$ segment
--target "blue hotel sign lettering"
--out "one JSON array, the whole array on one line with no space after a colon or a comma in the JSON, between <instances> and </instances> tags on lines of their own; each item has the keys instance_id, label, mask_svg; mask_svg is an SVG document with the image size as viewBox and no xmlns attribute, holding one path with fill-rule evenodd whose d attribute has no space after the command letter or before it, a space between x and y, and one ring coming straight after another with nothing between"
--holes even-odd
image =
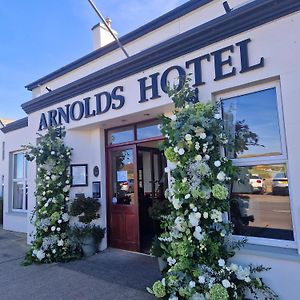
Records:
<instances>
[{"instance_id":1,"label":"blue hotel sign lettering","mask_svg":"<svg viewBox=\"0 0 300 300\"><path fill-rule=\"evenodd\" d=\"M171 72L176 72L178 75L178 80L177 91L183 87L184 79L187 74L193 74L193 86L197 87L205 84L202 72L202 65L205 63L214 63L214 80L217 81L230 77L235 76L237 72L242 73L248 72L252 70L264 67L264 59L262 56L257 63L251 65L249 59L249 51L248 46L251 41L250 38L237 43L198 57L185 62L185 67L175 65L168 68L161 74L157 72L137 80L139 85L139 103L143 103L153 99L157 99L161 97L160 92L160 88L163 93L167 93L168 77ZM111 91L106 91L96 94L92 97L87 97L81 100L74 101L72 104L68 104L64 106L41 114L39 126L39 130L47 129L48 127L60 125L74 121L78 121L84 118L88 118L103 114L110 110L119 110L125 105L125 98L122 94L124 91L124 86L117 86ZM233 66L231 54L239 50L240 62L240 68Z\"/></svg>"}]
</instances>

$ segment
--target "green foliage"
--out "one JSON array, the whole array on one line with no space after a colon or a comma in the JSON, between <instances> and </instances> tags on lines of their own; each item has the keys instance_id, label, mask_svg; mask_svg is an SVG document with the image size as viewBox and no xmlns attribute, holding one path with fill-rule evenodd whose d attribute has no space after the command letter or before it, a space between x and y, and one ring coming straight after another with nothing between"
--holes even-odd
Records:
<instances>
[{"instance_id":1,"label":"green foliage","mask_svg":"<svg viewBox=\"0 0 300 300\"><path fill-rule=\"evenodd\" d=\"M97 199L89 197L85 197L84 195L81 195L71 203L69 210L71 216L78 216L80 222L87 224L100 217L99 213L100 205L99 201Z\"/></svg>"},{"instance_id":2,"label":"green foliage","mask_svg":"<svg viewBox=\"0 0 300 300\"><path fill-rule=\"evenodd\" d=\"M172 208L160 218L162 231L155 246L160 256L166 259L168 266L162 272L163 279L156 282L148 291L157 297L171 300L182 299L202 300L209 299L215 300L238 299L244 299L247 290L254 294L258 291L268 299L276 299L276 294L266 286L257 273L268 270L262 267L242 266L234 264L228 261L245 242L231 242L232 226L227 220L226 216L229 209L229 188L237 173L237 169L233 166L231 161L221 155L221 148L228 144L228 138L225 133L223 122L219 116L220 106L212 103L195 103L197 91L190 88L188 80L181 91L170 90L170 94L175 104L174 114L170 117L162 116L162 133L166 138L163 143L162 148L165 152L168 162L170 184L167 196Z\"/></svg>"},{"instance_id":3,"label":"green foliage","mask_svg":"<svg viewBox=\"0 0 300 300\"><path fill-rule=\"evenodd\" d=\"M35 227L34 240L29 251L27 252L24 263L26 265L33 263L41 263L66 262L79 256L78 249L73 245L69 236L70 231L69 222L68 206L70 185L70 177L68 171L71 155L71 149L64 145L65 130L61 128L50 128L48 132L43 136L39 134L39 140L36 146L30 145L23 147L27 151L26 158L30 161L36 160L37 169L36 190L35 195L36 199L36 203L31 220Z\"/></svg>"}]
</instances>

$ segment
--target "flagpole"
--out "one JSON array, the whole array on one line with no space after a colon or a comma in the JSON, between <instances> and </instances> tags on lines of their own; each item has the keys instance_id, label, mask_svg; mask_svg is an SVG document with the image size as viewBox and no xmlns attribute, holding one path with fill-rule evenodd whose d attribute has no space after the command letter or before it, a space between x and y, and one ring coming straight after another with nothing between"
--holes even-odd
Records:
<instances>
[{"instance_id":1,"label":"flagpole","mask_svg":"<svg viewBox=\"0 0 300 300\"><path fill-rule=\"evenodd\" d=\"M115 34L111 29L102 15L95 5L92 0L88 0L88 1L91 5L96 13L100 18L106 27L108 31L109 31L116 41L118 45L124 53L128 59L129 57L129 55L121 43L118 38Z\"/></svg>"}]
</instances>

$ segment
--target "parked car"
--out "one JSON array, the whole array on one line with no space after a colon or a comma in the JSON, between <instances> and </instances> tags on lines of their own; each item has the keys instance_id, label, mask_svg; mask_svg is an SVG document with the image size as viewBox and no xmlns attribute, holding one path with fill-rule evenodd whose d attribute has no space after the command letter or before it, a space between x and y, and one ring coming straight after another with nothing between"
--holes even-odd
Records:
<instances>
[{"instance_id":1,"label":"parked car","mask_svg":"<svg viewBox=\"0 0 300 300\"><path fill-rule=\"evenodd\" d=\"M274 177L272 181L272 194L275 195L282 194L287 195L289 194L288 185L288 180L287 176L285 172L278 172Z\"/></svg>"},{"instance_id":2,"label":"parked car","mask_svg":"<svg viewBox=\"0 0 300 300\"><path fill-rule=\"evenodd\" d=\"M251 184L252 192L255 193L259 193L264 194L266 191L266 187L265 180L257 174L251 174L249 180L250 186Z\"/></svg>"}]
</instances>

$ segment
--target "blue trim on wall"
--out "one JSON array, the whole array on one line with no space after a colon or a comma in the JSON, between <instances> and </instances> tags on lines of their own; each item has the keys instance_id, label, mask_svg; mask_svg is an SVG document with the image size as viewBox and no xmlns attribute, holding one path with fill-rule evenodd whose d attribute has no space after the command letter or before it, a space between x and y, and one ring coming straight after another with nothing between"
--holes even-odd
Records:
<instances>
[{"instance_id":1,"label":"blue trim on wall","mask_svg":"<svg viewBox=\"0 0 300 300\"><path fill-rule=\"evenodd\" d=\"M168 23L187 14L192 11L214 0L191 0L186 3L155 19L148 23L125 35L119 38L120 42L124 45L131 42ZM31 90L58 77L63 75L92 61L112 51L117 49L119 46L115 41L105 46L92 52L85 56L55 71L25 86L29 90ZM97 23L92 29L100 25Z\"/></svg>"},{"instance_id":2,"label":"blue trim on wall","mask_svg":"<svg viewBox=\"0 0 300 300\"><path fill-rule=\"evenodd\" d=\"M130 57L66 85L23 104L22 107L26 113L30 113L34 112L76 96L145 70L183 55L202 48L240 33L300 10L300 0L288 0L284 1L272 0L257 0L252 2L215 19L159 44Z\"/></svg>"},{"instance_id":3,"label":"blue trim on wall","mask_svg":"<svg viewBox=\"0 0 300 300\"><path fill-rule=\"evenodd\" d=\"M8 124L0 130L4 133L6 133L20 129L28 126L28 117L27 117L20 119Z\"/></svg>"}]
</instances>

